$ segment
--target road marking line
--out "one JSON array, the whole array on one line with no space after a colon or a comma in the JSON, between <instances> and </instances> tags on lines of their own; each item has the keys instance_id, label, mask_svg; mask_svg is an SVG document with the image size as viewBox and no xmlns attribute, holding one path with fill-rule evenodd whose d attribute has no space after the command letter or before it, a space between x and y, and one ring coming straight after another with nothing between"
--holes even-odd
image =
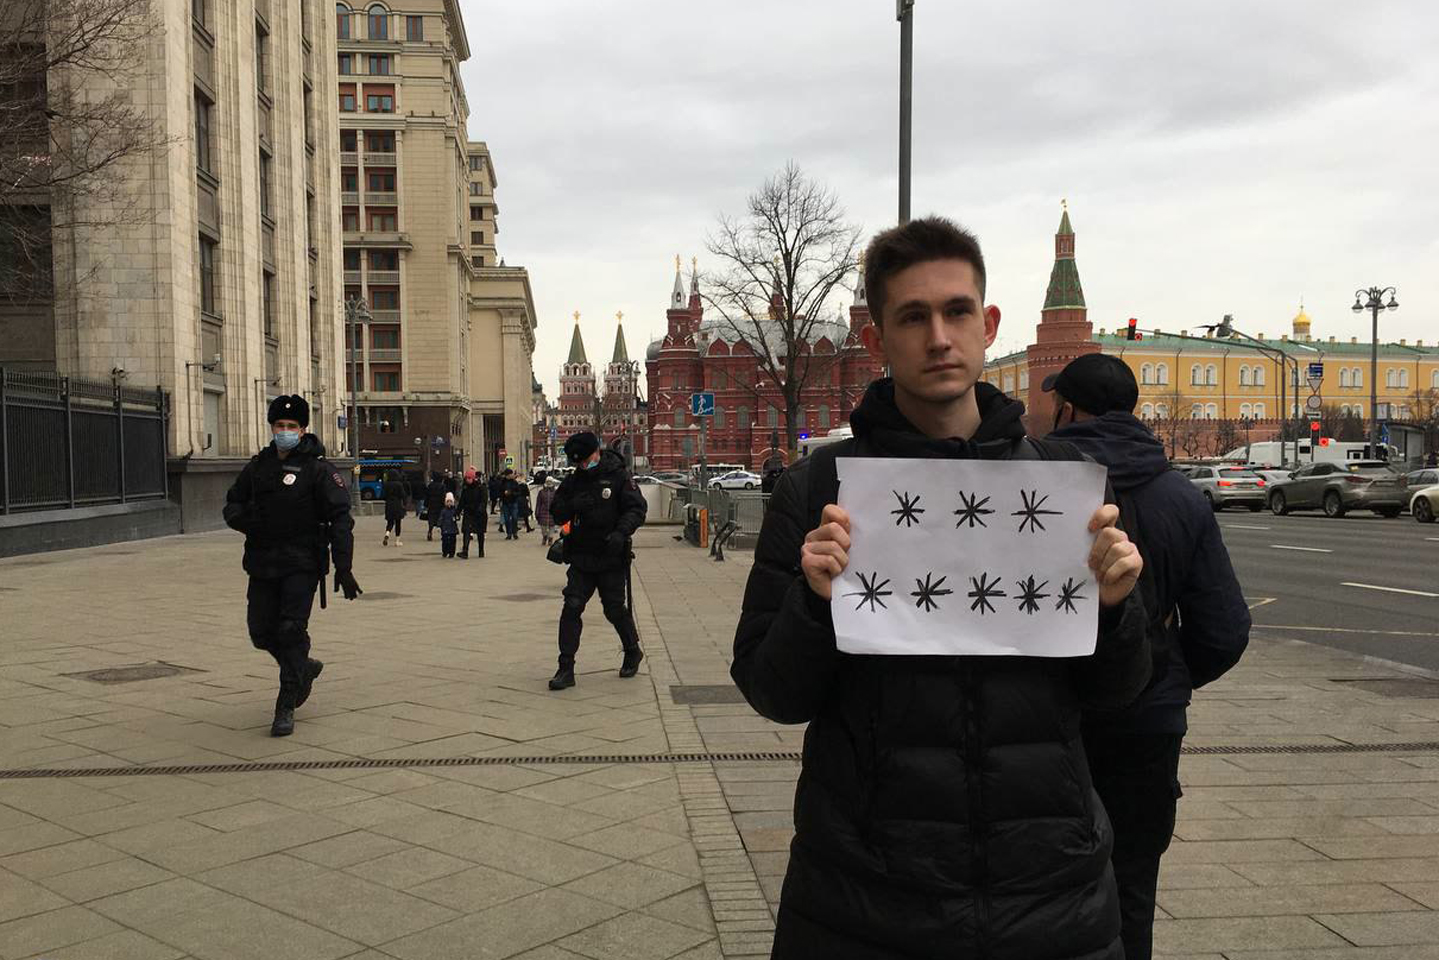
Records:
<instances>
[{"instance_id":1,"label":"road marking line","mask_svg":"<svg viewBox=\"0 0 1439 960\"><path fill-rule=\"evenodd\" d=\"M1259 607L1267 605L1276 601L1278 599L1272 597L1268 598L1256 598L1251 602L1248 603L1248 609L1253 610Z\"/></svg>"},{"instance_id":2,"label":"road marking line","mask_svg":"<svg viewBox=\"0 0 1439 960\"><path fill-rule=\"evenodd\" d=\"M1439 598L1439 593L1376 585L1353 582L1341 582L1341 585L1360 588L1431 598Z\"/></svg>"},{"instance_id":3,"label":"road marking line","mask_svg":"<svg viewBox=\"0 0 1439 960\"><path fill-rule=\"evenodd\" d=\"M1425 539L1428 541L1434 541L1439 542L1439 537L1426 537Z\"/></svg>"},{"instance_id":4,"label":"road marking line","mask_svg":"<svg viewBox=\"0 0 1439 960\"><path fill-rule=\"evenodd\" d=\"M1333 553L1333 549L1323 548L1316 548L1300 546L1271 544L1270 547L1276 549L1305 552L1326 553Z\"/></svg>"},{"instance_id":5,"label":"road marking line","mask_svg":"<svg viewBox=\"0 0 1439 960\"><path fill-rule=\"evenodd\" d=\"M1252 624L1253 628L1259 629L1314 632L1391 636L1424 637L1439 637L1439 633L1412 631L1389 631L1367 630L1348 628L1284 625Z\"/></svg>"},{"instance_id":6,"label":"road marking line","mask_svg":"<svg viewBox=\"0 0 1439 960\"><path fill-rule=\"evenodd\" d=\"M1268 526L1248 525L1229 523L1222 526L1226 529L1261 530L1266 531L1272 528Z\"/></svg>"}]
</instances>

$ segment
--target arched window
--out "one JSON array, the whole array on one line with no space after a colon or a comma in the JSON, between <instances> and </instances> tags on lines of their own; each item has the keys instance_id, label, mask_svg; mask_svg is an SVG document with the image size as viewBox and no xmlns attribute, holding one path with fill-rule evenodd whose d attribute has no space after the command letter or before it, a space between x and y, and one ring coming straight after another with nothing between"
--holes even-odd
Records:
<instances>
[{"instance_id":1,"label":"arched window","mask_svg":"<svg viewBox=\"0 0 1439 960\"><path fill-rule=\"evenodd\" d=\"M779 409L771 404L768 408L767 415L768 426L776 428L779 424Z\"/></svg>"},{"instance_id":2,"label":"arched window","mask_svg":"<svg viewBox=\"0 0 1439 960\"><path fill-rule=\"evenodd\" d=\"M685 427L685 410L681 408L676 408L674 411L674 428L681 429Z\"/></svg>"},{"instance_id":3,"label":"arched window","mask_svg":"<svg viewBox=\"0 0 1439 960\"><path fill-rule=\"evenodd\" d=\"M1213 403L1206 404L1205 413L1206 419L1216 419L1218 411L1217 405Z\"/></svg>"},{"instance_id":4,"label":"arched window","mask_svg":"<svg viewBox=\"0 0 1439 960\"><path fill-rule=\"evenodd\" d=\"M1144 403L1141 408L1141 419L1148 420L1153 419L1154 415L1154 406L1150 403Z\"/></svg>"},{"instance_id":5,"label":"arched window","mask_svg":"<svg viewBox=\"0 0 1439 960\"><path fill-rule=\"evenodd\" d=\"M1191 377L1191 385L1199 385L1203 384L1201 366L1197 363L1191 365L1191 369L1190 373Z\"/></svg>"},{"instance_id":6,"label":"arched window","mask_svg":"<svg viewBox=\"0 0 1439 960\"><path fill-rule=\"evenodd\" d=\"M1435 370L1431 376L1431 388L1435 389L1439 389L1439 370Z\"/></svg>"},{"instance_id":7,"label":"arched window","mask_svg":"<svg viewBox=\"0 0 1439 960\"><path fill-rule=\"evenodd\" d=\"M1155 408L1155 414L1157 419L1166 419L1169 415L1169 409L1166 403L1158 403Z\"/></svg>"},{"instance_id":8,"label":"arched window","mask_svg":"<svg viewBox=\"0 0 1439 960\"><path fill-rule=\"evenodd\" d=\"M1386 369L1385 380L1385 384L1386 388L1393 388L1397 386L1397 378L1396 371L1392 368Z\"/></svg>"},{"instance_id":9,"label":"arched window","mask_svg":"<svg viewBox=\"0 0 1439 960\"><path fill-rule=\"evenodd\" d=\"M1212 386L1217 385L1217 367L1213 364L1208 364L1205 370L1205 384Z\"/></svg>"},{"instance_id":10,"label":"arched window","mask_svg":"<svg viewBox=\"0 0 1439 960\"><path fill-rule=\"evenodd\" d=\"M818 408L818 426L822 428L830 428L830 410L829 406L825 404L821 404Z\"/></svg>"},{"instance_id":11,"label":"arched window","mask_svg":"<svg viewBox=\"0 0 1439 960\"><path fill-rule=\"evenodd\" d=\"M1348 368L1341 368L1339 374L1339 388L1346 388L1350 387L1350 373Z\"/></svg>"},{"instance_id":12,"label":"arched window","mask_svg":"<svg viewBox=\"0 0 1439 960\"><path fill-rule=\"evenodd\" d=\"M1253 406L1253 416L1257 419L1263 419L1265 416L1265 405L1262 403L1255 403Z\"/></svg>"},{"instance_id":13,"label":"arched window","mask_svg":"<svg viewBox=\"0 0 1439 960\"><path fill-rule=\"evenodd\" d=\"M1252 415L1252 406L1248 403L1242 403L1240 406L1240 414L1241 418L1250 418Z\"/></svg>"},{"instance_id":14,"label":"arched window","mask_svg":"<svg viewBox=\"0 0 1439 960\"><path fill-rule=\"evenodd\" d=\"M1361 368L1356 367L1350 369L1351 387L1359 388L1363 388L1363 373Z\"/></svg>"},{"instance_id":15,"label":"arched window","mask_svg":"<svg viewBox=\"0 0 1439 960\"><path fill-rule=\"evenodd\" d=\"M1397 386L1400 388L1409 388L1409 380L1408 371L1405 367L1398 370L1398 381Z\"/></svg>"},{"instance_id":16,"label":"arched window","mask_svg":"<svg viewBox=\"0 0 1439 960\"><path fill-rule=\"evenodd\" d=\"M1239 386L1250 386L1250 368L1246 365L1242 365L1239 369Z\"/></svg>"},{"instance_id":17,"label":"arched window","mask_svg":"<svg viewBox=\"0 0 1439 960\"><path fill-rule=\"evenodd\" d=\"M1191 419L1201 419L1203 416L1203 405L1198 403L1192 404L1191 413Z\"/></svg>"},{"instance_id":18,"label":"arched window","mask_svg":"<svg viewBox=\"0 0 1439 960\"><path fill-rule=\"evenodd\" d=\"M1256 386L1263 386L1265 382L1264 370L1262 366L1256 365L1252 370L1252 384Z\"/></svg>"},{"instance_id":19,"label":"arched window","mask_svg":"<svg viewBox=\"0 0 1439 960\"><path fill-rule=\"evenodd\" d=\"M1151 385L1154 381L1154 369L1151 363L1146 363L1141 366L1141 385Z\"/></svg>"},{"instance_id":20,"label":"arched window","mask_svg":"<svg viewBox=\"0 0 1439 960\"><path fill-rule=\"evenodd\" d=\"M389 13L382 5L374 4L368 8L368 37L372 40L383 40L388 38Z\"/></svg>"},{"instance_id":21,"label":"arched window","mask_svg":"<svg viewBox=\"0 0 1439 960\"><path fill-rule=\"evenodd\" d=\"M1169 382L1169 375L1167 363L1159 363L1156 368L1156 381L1158 385L1167 385Z\"/></svg>"},{"instance_id":22,"label":"arched window","mask_svg":"<svg viewBox=\"0 0 1439 960\"><path fill-rule=\"evenodd\" d=\"M1340 407L1340 412L1342 416L1348 416L1350 413L1350 406L1347 404L1342 404Z\"/></svg>"},{"instance_id":23,"label":"arched window","mask_svg":"<svg viewBox=\"0 0 1439 960\"><path fill-rule=\"evenodd\" d=\"M1002 377L1002 391L1007 394L1013 393L1014 387L1014 376L1010 373L1005 373Z\"/></svg>"},{"instance_id":24,"label":"arched window","mask_svg":"<svg viewBox=\"0 0 1439 960\"><path fill-rule=\"evenodd\" d=\"M351 11L349 7L342 3L336 4L336 13L337 35L338 39L348 39L351 35Z\"/></svg>"}]
</instances>

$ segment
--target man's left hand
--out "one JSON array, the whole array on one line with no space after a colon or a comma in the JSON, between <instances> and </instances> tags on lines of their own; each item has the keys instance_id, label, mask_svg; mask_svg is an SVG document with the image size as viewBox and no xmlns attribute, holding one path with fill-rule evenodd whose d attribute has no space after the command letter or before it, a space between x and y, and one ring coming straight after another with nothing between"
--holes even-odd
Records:
<instances>
[{"instance_id":1,"label":"man's left hand","mask_svg":"<svg viewBox=\"0 0 1439 960\"><path fill-rule=\"evenodd\" d=\"M1087 529L1096 535L1087 563L1095 575L1099 588L1099 602L1102 608L1120 605L1132 591L1143 568L1143 562L1137 548L1124 531L1118 528L1119 512L1117 505L1105 504L1092 516Z\"/></svg>"}]
</instances>

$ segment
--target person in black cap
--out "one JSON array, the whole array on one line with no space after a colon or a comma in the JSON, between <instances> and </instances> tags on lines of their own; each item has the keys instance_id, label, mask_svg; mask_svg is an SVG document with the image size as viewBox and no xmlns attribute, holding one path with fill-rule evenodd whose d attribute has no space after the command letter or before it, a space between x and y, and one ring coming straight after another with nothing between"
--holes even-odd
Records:
<instances>
[{"instance_id":1,"label":"person in black cap","mask_svg":"<svg viewBox=\"0 0 1439 960\"><path fill-rule=\"evenodd\" d=\"M606 619L615 627L623 647L620 677L635 677L643 655L628 598L632 535L645 521L648 505L620 456L612 450L602 450L597 435L584 431L568 438L563 451L576 470L562 481L551 502L550 513L555 523L571 525L564 539L565 558L569 566L558 635L559 648L558 669L548 686L555 691L575 686L574 665L582 628L582 614L591 596L598 590Z\"/></svg>"},{"instance_id":2,"label":"person in black cap","mask_svg":"<svg viewBox=\"0 0 1439 960\"><path fill-rule=\"evenodd\" d=\"M325 449L317 437L304 431L309 422L309 406L301 396L291 395L273 399L268 412L273 441L249 461L227 494L223 515L228 526L246 535L243 567L249 575L247 623L252 645L269 653L279 665L280 687L271 728L272 736L287 736L294 731L294 710L306 701L324 663L309 657L310 643L307 627L317 586L322 590L331 558L335 572L334 590L352 601L362 592L352 573L353 533L349 491L342 474L325 459Z\"/></svg>"},{"instance_id":3,"label":"person in black cap","mask_svg":"<svg viewBox=\"0 0 1439 960\"><path fill-rule=\"evenodd\" d=\"M1112 861L1120 895L1123 940L1126 960L1147 960L1151 956L1154 906L1160 859L1170 843L1180 791L1177 769L1192 690L1220 677L1239 660L1247 644L1250 616L1213 512L1197 489L1168 463L1162 443L1133 415L1139 388L1129 367L1119 358L1096 353L1079 357L1043 381L1042 390L1054 394L1053 439L1067 441L1106 466L1120 506L1122 522L1146 562L1138 584L1150 620L1148 632L1153 663L1150 684L1129 708L1115 712L1088 711L1083 715L1082 732L1094 785L1112 821L1115 837Z\"/></svg>"}]
</instances>

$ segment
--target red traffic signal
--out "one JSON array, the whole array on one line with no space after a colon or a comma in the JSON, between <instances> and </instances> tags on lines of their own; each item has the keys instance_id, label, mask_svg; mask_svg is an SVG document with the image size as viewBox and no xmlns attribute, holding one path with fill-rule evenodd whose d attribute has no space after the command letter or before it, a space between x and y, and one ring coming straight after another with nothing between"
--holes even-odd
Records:
<instances>
[{"instance_id":1,"label":"red traffic signal","mask_svg":"<svg viewBox=\"0 0 1439 960\"><path fill-rule=\"evenodd\" d=\"M1318 432L1321 428L1321 423L1318 421L1311 421L1310 426L1311 431Z\"/></svg>"},{"instance_id":2,"label":"red traffic signal","mask_svg":"<svg viewBox=\"0 0 1439 960\"><path fill-rule=\"evenodd\" d=\"M1137 318L1129 318L1127 328L1126 339L1130 341L1137 341L1143 339L1143 335L1137 330Z\"/></svg>"}]
</instances>

